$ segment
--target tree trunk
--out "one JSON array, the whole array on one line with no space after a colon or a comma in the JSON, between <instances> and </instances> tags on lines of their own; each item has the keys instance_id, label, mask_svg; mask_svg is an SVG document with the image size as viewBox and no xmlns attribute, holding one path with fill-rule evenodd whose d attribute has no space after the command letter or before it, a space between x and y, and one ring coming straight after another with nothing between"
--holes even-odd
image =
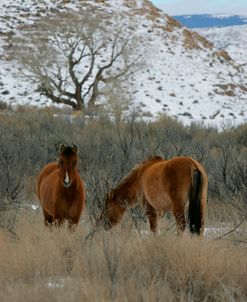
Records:
<instances>
[{"instance_id":1,"label":"tree trunk","mask_svg":"<svg viewBox=\"0 0 247 302\"><path fill-rule=\"evenodd\" d=\"M77 110L83 111L85 110L85 106L84 99L82 97L81 92L82 88L81 85L77 85L75 93L76 104L77 104L75 108L72 109Z\"/></svg>"}]
</instances>

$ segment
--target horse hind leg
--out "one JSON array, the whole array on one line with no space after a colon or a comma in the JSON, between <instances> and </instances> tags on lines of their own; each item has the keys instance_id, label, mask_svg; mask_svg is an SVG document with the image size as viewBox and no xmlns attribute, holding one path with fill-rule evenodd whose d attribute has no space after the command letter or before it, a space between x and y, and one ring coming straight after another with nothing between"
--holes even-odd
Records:
<instances>
[{"instance_id":1,"label":"horse hind leg","mask_svg":"<svg viewBox=\"0 0 247 302\"><path fill-rule=\"evenodd\" d=\"M154 233L158 232L157 231L157 224L158 214L156 209L154 208L147 202L146 207L146 214L148 217L150 226L150 230Z\"/></svg>"},{"instance_id":2,"label":"horse hind leg","mask_svg":"<svg viewBox=\"0 0 247 302\"><path fill-rule=\"evenodd\" d=\"M185 217L184 212L184 207L182 206L178 207L173 208L173 214L175 218L176 222L177 230L178 235L180 235L184 232L186 225Z\"/></svg>"}]
</instances>

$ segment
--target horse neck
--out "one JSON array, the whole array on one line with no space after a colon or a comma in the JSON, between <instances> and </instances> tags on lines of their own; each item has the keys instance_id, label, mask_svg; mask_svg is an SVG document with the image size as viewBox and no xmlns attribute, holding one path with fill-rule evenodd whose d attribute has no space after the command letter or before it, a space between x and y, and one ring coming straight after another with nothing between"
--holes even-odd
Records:
<instances>
[{"instance_id":1,"label":"horse neck","mask_svg":"<svg viewBox=\"0 0 247 302\"><path fill-rule=\"evenodd\" d=\"M125 177L124 178L114 190L114 191L116 198L121 198L128 199L128 196L130 199L130 194L133 199L136 195L137 191L138 178L139 179L138 171L133 171L130 173Z\"/></svg>"},{"instance_id":2,"label":"horse neck","mask_svg":"<svg viewBox=\"0 0 247 302\"><path fill-rule=\"evenodd\" d=\"M153 162L143 162L137 166L126 175L119 184L114 190L115 200L123 200L128 201L130 205L136 202L137 202L137 196L141 188L141 181L140 181L142 176L145 171Z\"/></svg>"}]
</instances>

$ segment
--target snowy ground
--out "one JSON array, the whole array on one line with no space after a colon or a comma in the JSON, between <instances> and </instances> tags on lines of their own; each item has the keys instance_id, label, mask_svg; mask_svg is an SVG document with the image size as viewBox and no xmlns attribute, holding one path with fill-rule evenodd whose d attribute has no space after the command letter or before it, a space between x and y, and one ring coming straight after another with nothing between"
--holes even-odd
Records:
<instances>
[{"instance_id":1,"label":"snowy ground","mask_svg":"<svg viewBox=\"0 0 247 302\"><path fill-rule=\"evenodd\" d=\"M91 1L83 1L83 8L80 0L68 1L50 1L46 0L38 1L33 0L26 2L20 0L14 1L1 0L0 7L0 101L6 102L12 105L25 104L39 106L45 106L52 103L35 92L36 87L20 77L16 62L6 60L4 55L11 35L20 34L22 24L32 24L40 17L69 9L78 10L86 10L86 4L95 6L95 12L100 7L105 10L109 17L117 12L125 16L126 30L136 34L142 41L142 46L145 51L145 68L131 78L125 85L125 89L132 100L146 115L155 117L161 113L165 113L178 119L188 124L194 121L217 126L228 124L234 125L247 121L247 92L239 87L247 85L247 71L243 66L240 71L235 67L246 63L241 47L246 48L246 28L240 27L232 32L231 39L227 35L227 43L225 39L226 33L213 39L217 46L228 50L237 63L225 61L215 55L216 48L209 49L197 41L200 47L191 49L185 46L185 39L184 28L174 27L172 31L167 31L166 26L170 21L164 13L152 21L148 12L144 13L140 11L144 1L133 1L132 7L126 4L124 0L109 0L102 4ZM233 85L233 96L228 96L220 87L227 87L228 91L232 89L229 84ZM209 31L201 30L199 31L210 38L216 33ZM131 27L128 27L130 22L131 15Z\"/></svg>"}]
</instances>

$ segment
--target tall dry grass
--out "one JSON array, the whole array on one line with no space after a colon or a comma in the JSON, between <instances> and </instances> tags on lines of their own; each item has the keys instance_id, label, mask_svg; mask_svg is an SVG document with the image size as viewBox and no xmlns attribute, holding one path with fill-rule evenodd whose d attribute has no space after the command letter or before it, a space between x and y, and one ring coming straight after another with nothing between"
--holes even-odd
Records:
<instances>
[{"instance_id":1,"label":"tall dry grass","mask_svg":"<svg viewBox=\"0 0 247 302\"><path fill-rule=\"evenodd\" d=\"M246 277L247 273L247 263L246 250L227 241L219 240L209 240L193 238L188 234L178 238L173 232L162 232L155 237L148 232L139 233L127 220L110 232L99 231L91 240L85 241L85 237L88 233L91 227L86 214L75 233L71 234L66 228L50 230L44 227L41 215L25 211L19 214L17 224L17 233L15 239L3 231L0 235L0 293L1 301L26 301L161 301L246 301L247 297Z\"/></svg>"},{"instance_id":2,"label":"tall dry grass","mask_svg":"<svg viewBox=\"0 0 247 302\"><path fill-rule=\"evenodd\" d=\"M52 112L30 112L23 109L23 112L11 112L1 115L0 126L0 301L138 301L246 301L246 258L247 229L246 222L240 223L247 216L246 195L246 125L220 132L216 130L195 125L185 127L170 118L162 117L156 122L139 121L131 117L127 121L114 122L104 114L96 118L79 117L71 120L62 115L55 116ZM97 232L91 241L84 239L91 228L91 224L97 217L103 205L106 192L117 184L122 177L137 163L149 156L158 154L168 158L181 155L189 155L203 163L209 175L209 190L206 222L207 230L206 238L201 241L186 234L182 237L177 237L173 219L168 217L159 222L160 234L154 238L150 233L141 211L132 210L118 227L109 232ZM39 171L47 162L56 160L59 143L75 143L80 151L80 171L87 184L87 211L75 233L71 234L64 228L51 232L43 226L42 212L35 213L29 210L35 199L36 178Z\"/></svg>"}]
</instances>

